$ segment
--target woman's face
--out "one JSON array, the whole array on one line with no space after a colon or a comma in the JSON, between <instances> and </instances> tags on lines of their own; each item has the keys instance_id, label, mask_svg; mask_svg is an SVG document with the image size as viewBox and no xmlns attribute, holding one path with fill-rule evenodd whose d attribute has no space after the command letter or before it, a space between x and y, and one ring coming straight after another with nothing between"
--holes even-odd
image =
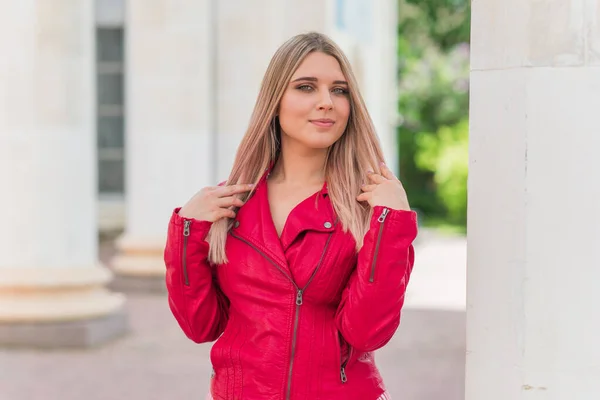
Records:
<instances>
[{"instance_id":1,"label":"woman's face","mask_svg":"<svg viewBox=\"0 0 600 400\"><path fill-rule=\"evenodd\" d=\"M279 120L282 132L282 144L294 142L311 149L326 149L335 143L343 134L347 125L350 112L350 105L347 82L335 57L319 52L309 54L294 73L281 100L279 108Z\"/></svg>"}]
</instances>

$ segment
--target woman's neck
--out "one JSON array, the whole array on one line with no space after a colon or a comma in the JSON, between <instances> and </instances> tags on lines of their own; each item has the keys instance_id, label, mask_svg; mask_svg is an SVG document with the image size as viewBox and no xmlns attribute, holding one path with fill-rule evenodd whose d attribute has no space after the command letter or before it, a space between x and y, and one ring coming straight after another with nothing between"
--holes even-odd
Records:
<instances>
[{"instance_id":1,"label":"woman's neck","mask_svg":"<svg viewBox=\"0 0 600 400\"><path fill-rule=\"evenodd\" d=\"M327 149L319 150L312 149L308 152L291 151L286 151L284 147L279 157L271 172L269 179L275 182L293 186L316 185L322 185L325 179L325 163L327 155Z\"/></svg>"}]
</instances>

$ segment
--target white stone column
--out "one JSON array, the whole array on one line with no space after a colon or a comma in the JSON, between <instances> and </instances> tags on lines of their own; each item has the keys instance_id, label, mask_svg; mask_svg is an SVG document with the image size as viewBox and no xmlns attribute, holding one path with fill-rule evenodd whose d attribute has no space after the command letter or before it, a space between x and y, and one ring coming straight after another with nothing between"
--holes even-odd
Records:
<instances>
[{"instance_id":1,"label":"white stone column","mask_svg":"<svg viewBox=\"0 0 600 400\"><path fill-rule=\"evenodd\" d=\"M394 170L398 172L398 157L399 149L397 139L397 129L400 117L398 107L398 49L397 45L398 25L398 2L394 0L372 2L372 40L365 44L365 59L367 71L367 78L365 85L367 104L382 144L384 155Z\"/></svg>"},{"instance_id":2,"label":"white stone column","mask_svg":"<svg viewBox=\"0 0 600 400\"><path fill-rule=\"evenodd\" d=\"M471 126L468 227L468 271L466 400L551 399L600 399L600 267L600 124L598 118L600 103L600 0L489 0L472 2Z\"/></svg>"},{"instance_id":3,"label":"white stone column","mask_svg":"<svg viewBox=\"0 0 600 400\"><path fill-rule=\"evenodd\" d=\"M96 206L96 176L94 118L94 44L93 1L56 1L2 2L0 8L0 121L0 239L0 344L48 346L79 346L92 345L120 334L126 327L122 296L108 292L104 287L111 278L110 271L98 264Z\"/></svg>"},{"instance_id":4,"label":"white stone column","mask_svg":"<svg viewBox=\"0 0 600 400\"><path fill-rule=\"evenodd\" d=\"M164 290L164 270L163 254L167 224L173 207L182 204L203 187L211 184L213 157L212 147L213 87L212 58L211 1L131 0L127 5L126 28L126 194L126 231L118 241L119 253L111 263L118 276L116 287L137 287Z\"/></svg>"}]
</instances>

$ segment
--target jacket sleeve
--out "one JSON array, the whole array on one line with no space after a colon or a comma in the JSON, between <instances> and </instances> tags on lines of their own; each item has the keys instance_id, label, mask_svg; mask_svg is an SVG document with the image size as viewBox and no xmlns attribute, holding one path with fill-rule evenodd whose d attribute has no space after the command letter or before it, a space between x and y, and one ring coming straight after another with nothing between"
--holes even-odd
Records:
<instances>
[{"instance_id":1,"label":"jacket sleeve","mask_svg":"<svg viewBox=\"0 0 600 400\"><path fill-rule=\"evenodd\" d=\"M179 207L173 213L169 222L166 246L164 252L164 259L166 267L166 284L170 309L187 337L197 343L211 342L217 339L223 331L228 320L229 301L221 291L217 283L214 268L209 264L208 259L209 244L205 240L211 226L210 222L182 218L178 213Z\"/></svg>"},{"instance_id":2,"label":"jacket sleeve","mask_svg":"<svg viewBox=\"0 0 600 400\"><path fill-rule=\"evenodd\" d=\"M397 210L376 206L370 223L370 227L364 238L364 243L358 254L356 268L351 275L347 285L342 294L342 298L336 314L336 325L343 337L353 348L364 352L373 351L383 346L391 339L399 325L406 288L414 263L414 249L412 243L417 234L417 220L415 212Z\"/></svg>"}]
</instances>

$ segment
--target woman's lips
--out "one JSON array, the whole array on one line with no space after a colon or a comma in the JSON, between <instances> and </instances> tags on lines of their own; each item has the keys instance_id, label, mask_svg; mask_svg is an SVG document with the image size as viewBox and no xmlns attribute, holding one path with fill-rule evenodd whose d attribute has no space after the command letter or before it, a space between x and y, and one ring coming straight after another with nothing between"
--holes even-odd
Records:
<instances>
[{"instance_id":1,"label":"woman's lips","mask_svg":"<svg viewBox=\"0 0 600 400\"><path fill-rule=\"evenodd\" d=\"M326 127L324 128L330 127L334 125L335 121L328 119L318 119L316 120L310 120L311 123L317 126L322 127Z\"/></svg>"}]
</instances>

